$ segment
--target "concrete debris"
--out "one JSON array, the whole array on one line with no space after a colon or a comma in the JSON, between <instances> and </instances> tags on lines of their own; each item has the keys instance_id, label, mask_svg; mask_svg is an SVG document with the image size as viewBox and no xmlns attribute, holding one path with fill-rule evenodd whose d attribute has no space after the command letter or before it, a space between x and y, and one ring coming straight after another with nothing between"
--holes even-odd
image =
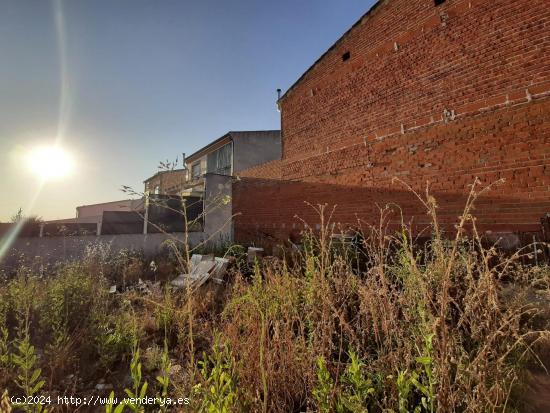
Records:
<instances>
[{"instance_id":1,"label":"concrete debris","mask_svg":"<svg viewBox=\"0 0 550 413\"><path fill-rule=\"evenodd\" d=\"M224 280L223 279L224 276L227 270L227 268L229 264L229 260L222 258L215 257L215 263L216 263L211 273L211 277L212 281L218 284L222 284Z\"/></svg>"},{"instance_id":2,"label":"concrete debris","mask_svg":"<svg viewBox=\"0 0 550 413\"><path fill-rule=\"evenodd\" d=\"M139 277L137 285L136 284L135 289L139 292L146 294L150 293L151 292L148 285L141 280Z\"/></svg>"},{"instance_id":3,"label":"concrete debris","mask_svg":"<svg viewBox=\"0 0 550 413\"><path fill-rule=\"evenodd\" d=\"M200 254L193 254L191 258L191 268L196 267L203 259L203 257L211 257L209 256L204 256Z\"/></svg>"},{"instance_id":4,"label":"concrete debris","mask_svg":"<svg viewBox=\"0 0 550 413\"><path fill-rule=\"evenodd\" d=\"M174 287L180 289L189 287L194 289L199 287L209 280L211 280L215 283L222 284L229 265L229 260L224 258L215 257L212 255L206 255L194 254L191 258L191 271L187 274L181 274L169 283ZM136 284L119 288L116 284L109 287L109 294L115 294L119 292L123 292L135 291L144 294L159 294L161 291L161 285L160 281L154 282L148 281L144 281L140 278Z\"/></svg>"},{"instance_id":5,"label":"concrete debris","mask_svg":"<svg viewBox=\"0 0 550 413\"><path fill-rule=\"evenodd\" d=\"M247 262L250 264L254 264L256 260L256 259L260 259L263 256L264 250L263 248L249 247L247 251Z\"/></svg>"},{"instance_id":6,"label":"concrete debris","mask_svg":"<svg viewBox=\"0 0 550 413\"><path fill-rule=\"evenodd\" d=\"M210 272L213 268L216 263L212 260L204 260L206 261L201 261L198 265L194 266L189 274L182 274L172 281L170 284L177 288L199 287L201 285L210 277Z\"/></svg>"},{"instance_id":7,"label":"concrete debris","mask_svg":"<svg viewBox=\"0 0 550 413\"><path fill-rule=\"evenodd\" d=\"M179 289L186 288L190 288L195 289L201 286L210 279L219 284L223 283L223 279L227 270L229 260L222 258L214 257L211 255L204 255L194 254L191 259L191 270L189 274L180 274L178 277L171 281L172 286Z\"/></svg>"},{"instance_id":8,"label":"concrete debris","mask_svg":"<svg viewBox=\"0 0 550 413\"><path fill-rule=\"evenodd\" d=\"M134 285L127 285L126 288L121 287L120 290L117 285L112 285L109 289L109 294L115 294L118 292L123 292L136 291L142 294L148 294L160 292L161 286L160 280L154 283L150 281L144 281L138 278L138 283Z\"/></svg>"}]
</instances>

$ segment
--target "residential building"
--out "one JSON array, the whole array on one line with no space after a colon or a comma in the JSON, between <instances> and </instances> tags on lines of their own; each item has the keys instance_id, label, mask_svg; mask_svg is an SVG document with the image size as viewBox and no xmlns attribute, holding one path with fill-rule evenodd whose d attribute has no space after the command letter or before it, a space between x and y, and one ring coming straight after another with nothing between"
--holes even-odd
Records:
<instances>
[{"instance_id":1,"label":"residential building","mask_svg":"<svg viewBox=\"0 0 550 413\"><path fill-rule=\"evenodd\" d=\"M185 162L189 175L188 183L192 186L200 186L203 176L207 173L229 176L238 175L243 170L275 160L281 159L281 135L279 130L268 130L266 131L231 131L185 158Z\"/></svg>"},{"instance_id":2,"label":"residential building","mask_svg":"<svg viewBox=\"0 0 550 413\"><path fill-rule=\"evenodd\" d=\"M114 201L109 202L79 206L76 209L76 218L70 218L44 221L41 226L40 232L40 236L46 235L75 234L92 233L98 235L102 233L101 227L104 220L105 214L126 214L138 216L143 213L144 207L143 199L128 199L124 200Z\"/></svg>"},{"instance_id":3,"label":"residential building","mask_svg":"<svg viewBox=\"0 0 550 413\"><path fill-rule=\"evenodd\" d=\"M158 171L157 173L144 181L145 191L151 194L162 195L173 195L180 194L188 180L188 171L184 168L181 169L165 170Z\"/></svg>"},{"instance_id":4,"label":"residential building","mask_svg":"<svg viewBox=\"0 0 550 413\"><path fill-rule=\"evenodd\" d=\"M125 200L113 201L109 202L94 204L79 206L76 209L76 218L79 219L101 217L104 211L110 211L126 212L135 211L143 210L143 199L127 199Z\"/></svg>"},{"instance_id":5,"label":"residential building","mask_svg":"<svg viewBox=\"0 0 550 413\"><path fill-rule=\"evenodd\" d=\"M275 160L281 159L281 130L266 130L264 131L233 131L229 132L185 158L185 164L189 172L189 176L186 187L188 191L195 193L204 191L204 174L213 174L231 176L239 175L243 170Z\"/></svg>"},{"instance_id":6,"label":"residential building","mask_svg":"<svg viewBox=\"0 0 550 413\"><path fill-rule=\"evenodd\" d=\"M180 169L162 170L144 181L145 191L151 194L166 195L200 196L203 192L204 175L210 173L227 176L238 175L242 170L281 158L281 138L279 130L267 130L265 131L231 131L188 156L184 160L185 167Z\"/></svg>"}]
</instances>

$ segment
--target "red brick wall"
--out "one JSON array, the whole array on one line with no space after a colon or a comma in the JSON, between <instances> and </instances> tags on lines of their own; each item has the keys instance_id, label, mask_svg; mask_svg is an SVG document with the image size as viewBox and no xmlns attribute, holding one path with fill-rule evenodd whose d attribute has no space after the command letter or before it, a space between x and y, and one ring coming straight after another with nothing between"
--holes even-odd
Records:
<instances>
[{"instance_id":1,"label":"red brick wall","mask_svg":"<svg viewBox=\"0 0 550 413\"><path fill-rule=\"evenodd\" d=\"M372 203L398 200L408 206L407 216L423 215L411 199L390 182L397 176L417 190L424 190L427 180L438 197L450 200L442 203L441 214L450 219L457 216L456 207L477 175L487 184L501 178L507 180L482 201L476 212L484 228L499 230L534 230L540 227L539 218L550 209L550 10L548 0L449 0L435 8L433 0L388 0L382 2L332 48L281 100L283 139L283 160L242 172L243 177L260 178L264 181L242 179L234 192L234 212L242 212L235 225L236 239L268 226L280 238L291 232L294 214L307 214L304 202L340 204L337 221L350 221L354 216L373 217ZM344 62L341 55L348 51L352 58Z\"/></svg>"},{"instance_id":2,"label":"red brick wall","mask_svg":"<svg viewBox=\"0 0 550 413\"><path fill-rule=\"evenodd\" d=\"M507 94L511 100L526 96L526 89L532 88L531 93L550 90L550 9L548 0L451 0L435 8L433 0L388 0L379 6L335 46L281 101L285 158L307 157L366 140L376 139L401 130L423 125L442 118L445 109L461 115L483 107L505 102ZM350 51L351 59L343 63L341 56L346 51Z\"/></svg>"},{"instance_id":3,"label":"red brick wall","mask_svg":"<svg viewBox=\"0 0 550 413\"><path fill-rule=\"evenodd\" d=\"M424 194L426 182L430 183L431 193L437 198L441 223L453 224L462 211L469 188L477 176L484 185L505 180L479 199L474 213L481 230L504 231L536 231L540 229L540 218L550 210L550 99L543 100L457 120L451 123L422 128L366 145L361 144L315 158L307 162L287 160L280 161L281 178L242 178L233 187L233 212L242 214L235 221L235 238L239 241L259 241L263 237L285 238L301 229L299 217L313 225L320 223L309 203L313 205L328 203L330 208L337 204L332 222L355 224L358 218L374 224L379 216L378 207L394 202L402 208L407 222L412 219L418 232L429 222L424 208L400 182L392 182L395 176Z\"/></svg>"},{"instance_id":4,"label":"red brick wall","mask_svg":"<svg viewBox=\"0 0 550 413\"><path fill-rule=\"evenodd\" d=\"M242 171L239 175L242 177L269 178L268 179L281 179L281 160L274 160Z\"/></svg>"}]
</instances>

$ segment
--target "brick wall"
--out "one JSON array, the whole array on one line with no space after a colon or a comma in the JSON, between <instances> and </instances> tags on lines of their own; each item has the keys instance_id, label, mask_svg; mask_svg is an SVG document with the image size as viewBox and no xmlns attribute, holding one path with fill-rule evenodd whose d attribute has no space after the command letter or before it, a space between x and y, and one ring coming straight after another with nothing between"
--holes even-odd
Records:
<instances>
[{"instance_id":1,"label":"brick wall","mask_svg":"<svg viewBox=\"0 0 550 413\"><path fill-rule=\"evenodd\" d=\"M524 97L527 89L532 88L532 93L550 90L550 8L547 0L449 0L436 8L432 0L388 0L381 4L346 36L284 96L281 102L285 158L307 157L361 141L376 139L406 129L440 120L445 109L459 116L489 106ZM350 51L351 58L343 63L341 54Z\"/></svg>"},{"instance_id":2,"label":"brick wall","mask_svg":"<svg viewBox=\"0 0 550 413\"><path fill-rule=\"evenodd\" d=\"M486 184L502 178L506 180L481 201L475 213L484 229L511 231L529 231L541 228L539 220L550 208L550 8L547 0L448 0L437 8L432 0L383 0L327 52L280 100L283 132L283 160L244 171L234 193L234 211L243 213L234 226L236 239L269 232L280 238L288 236L297 224L293 215L308 214L304 202L338 204L337 221L351 221L355 215L372 219L374 202L399 202L408 216L421 220L422 210L391 181L396 176L417 190L424 190L427 181L440 201L442 219L456 218L465 193L477 175ZM350 52L350 58L344 62L341 55Z\"/></svg>"},{"instance_id":3,"label":"brick wall","mask_svg":"<svg viewBox=\"0 0 550 413\"><path fill-rule=\"evenodd\" d=\"M238 176L245 177L261 178L272 179L282 179L282 173L281 168L282 164L281 160L275 160L241 171Z\"/></svg>"},{"instance_id":4,"label":"brick wall","mask_svg":"<svg viewBox=\"0 0 550 413\"><path fill-rule=\"evenodd\" d=\"M187 172L186 170L175 170L171 171L162 171L150 178L145 183L145 190L154 193L155 187L159 186L159 194L166 195L171 195L178 194L183 188L186 182Z\"/></svg>"},{"instance_id":5,"label":"brick wall","mask_svg":"<svg viewBox=\"0 0 550 413\"><path fill-rule=\"evenodd\" d=\"M336 205L333 222L357 225L357 219L373 224L380 217L379 208L391 203L401 206L406 222L413 221L418 233L430 223L425 210L413 194L393 178L398 178L423 194L427 182L439 205L439 217L442 223L452 226L463 209L469 187L478 176L483 186L504 180L479 199L475 211L480 230L505 231L539 231L541 217L550 210L550 99L544 99L495 112L490 112L444 124L419 129L365 145L361 144L315 158L308 162L287 160L280 161L280 178L256 178L244 177L234 185L233 196L234 213L240 213L235 222L235 239L241 241L260 241L262 237L283 239L304 229L299 217L314 226L320 222L311 205L328 203L330 209Z\"/></svg>"}]
</instances>

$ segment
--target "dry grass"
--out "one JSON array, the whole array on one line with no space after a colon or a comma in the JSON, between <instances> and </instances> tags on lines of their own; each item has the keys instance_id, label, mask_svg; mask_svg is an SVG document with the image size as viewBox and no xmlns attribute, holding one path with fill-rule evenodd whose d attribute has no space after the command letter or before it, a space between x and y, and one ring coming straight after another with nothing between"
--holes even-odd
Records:
<instances>
[{"instance_id":1,"label":"dry grass","mask_svg":"<svg viewBox=\"0 0 550 413\"><path fill-rule=\"evenodd\" d=\"M431 242L419 248L405 224L397 232L388 230L389 210L383 209L378 227L363 225L365 241L357 261L357 251L344 251L332 244L333 227L327 207L317 207L322 222L321 231L305 233L302 251L291 261L270 260L248 269L240 262L231 275L231 282L225 288L209 285L196 292L175 292L164 289L145 297L135 292L114 297L105 293L110 264L97 256L60 270L57 277L40 281L25 273L0 288L0 320L8 331L7 354L0 367L0 389L4 387L12 394L21 394L21 389L13 383L19 368L9 357L20 330L21 314L28 313L32 328L31 341L35 344L47 383L44 392L60 392L68 386L62 379L70 372L83 379L75 381L74 392L84 392L99 376L111 381L126 376L134 342L140 341L151 394L155 394L154 378L165 339L168 344L172 365L179 365L170 378L170 395L192 397L193 411L303 412L307 411L346 412L497 412L529 411L524 399L529 394L530 372L545 376L550 358L549 269L522 265L522 251L504 257L495 247L485 248L470 211L479 193L473 188L464 212L451 235L438 227L435 200L428 196L420 197L433 221ZM134 278L144 266L132 257L120 272L126 281Z\"/></svg>"}]
</instances>

